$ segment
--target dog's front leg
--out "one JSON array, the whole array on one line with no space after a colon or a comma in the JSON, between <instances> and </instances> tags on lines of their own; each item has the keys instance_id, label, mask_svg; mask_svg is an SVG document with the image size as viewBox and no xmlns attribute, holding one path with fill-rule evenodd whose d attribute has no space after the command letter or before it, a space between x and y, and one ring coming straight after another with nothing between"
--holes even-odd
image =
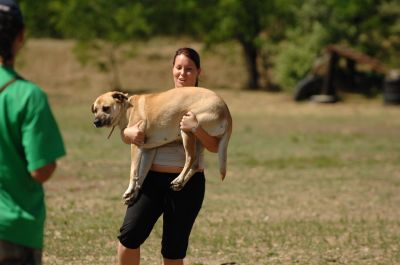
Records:
<instances>
[{"instance_id":1,"label":"dog's front leg","mask_svg":"<svg viewBox=\"0 0 400 265\"><path fill-rule=\"evenodd\" d=\"M192 133L187 133L181 130L181 134L185 151L186 158L184 167L182 171L171 183L171 188L176 191L177 191L181 190L193 174L191 171L192 171L192 167L196 160L196 138L194 134Z\"/></svg>"},{"instance_id":2,"label":"dog's front leg","mask_svg":"<svg viewBox=\"0 0 400 265\"><path fill-rule=\"evenodd\" d=\"M141 154L141 150L135 145L131 144L131 164L130 173L129 184L127 190L124 192L123 197L125 204L130 204L134 199L137 194L138 186L137 188L138 175L138 171L140 162Z\"/></svg>"},{"instance_id":3,"label":"dog's front leg","mask_svg":"<svg viewBox=\"0 0 400 265\"><path fill-rule=\"evenodd\" d=\"M131 167L130 180L128 188L125 192L123 197L125 202L125 204L129 205L133 203L138 196L141 188L149 170L150 170L151 166L153 162L156 151L156 149L146 149L138 148L134 145L135 155L136 156L132 156Z\"/></svg>"},{"instance_id":4,"label":"dog's front leg","mask_svg":"<svg viewBox=\"0 0 400 265\"><path fill-rule=\"evenodd\" d=\"M137 171L137 179L136 186L138 192L140 188L141 188L146 177L153 163L156 152L156 149L140 149L141 151L140 165Z\"/></svg>"}]
</instances>

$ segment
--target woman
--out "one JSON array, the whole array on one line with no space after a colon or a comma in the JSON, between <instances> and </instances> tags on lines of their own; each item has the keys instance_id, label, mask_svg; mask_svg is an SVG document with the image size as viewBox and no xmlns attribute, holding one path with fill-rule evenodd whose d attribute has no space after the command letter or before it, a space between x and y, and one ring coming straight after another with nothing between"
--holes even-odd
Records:
<instances>
[{"instance_id":1,"label":"woman","mask_svg":"<svg viewBox=\"0 0 400 265\"><path fill-rule=\"evenodd\" d=\"M146 240L159 217L163 214L163 225L162 248L161 252L163 256L164 265L183 265L183 260L186 255L191 229L203 203L205 188L205 184L203 156L203 149L201 152L198 172L194 175L181 191L173 191L170 187L170 182L179 175L182 170L185 160L185 152L181 142L174 142L158 148L153 163L142 187L141 192L136 202L132 205L128 206L123 225L120 230L118 249L118 259L120 265L140 265L140 245ZM182 48L177 50L173 60L173 78L175 87L182 88L192 86L198 86L198 79L201 72L200 58L197 52L190 48ZM182 117L180 124L181 131L192 132L206 149L216 153L218 149L219 139L210 135L199 125L195 113L189 112ZM139 131L139 123L124 130L124 141L139 146L143 144L145 137L144 133Z\"/></svg>"}]
</instances>

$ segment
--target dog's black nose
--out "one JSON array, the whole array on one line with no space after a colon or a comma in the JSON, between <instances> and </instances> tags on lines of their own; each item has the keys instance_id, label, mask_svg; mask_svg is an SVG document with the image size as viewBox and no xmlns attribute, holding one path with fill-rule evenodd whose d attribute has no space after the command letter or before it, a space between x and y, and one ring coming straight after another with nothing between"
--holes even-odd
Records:
<instances>
[{"instance_id":1,"label":"dog's black nose","mask_svg":"<svg viewBox=\"0 0 400 265\"><path fill-rule=\"evenodd\" d=\"M98 128L102 126L102 121L99 119L95 119L93 123L94 123L95 127Z\"/></svg>"}]
</instances>

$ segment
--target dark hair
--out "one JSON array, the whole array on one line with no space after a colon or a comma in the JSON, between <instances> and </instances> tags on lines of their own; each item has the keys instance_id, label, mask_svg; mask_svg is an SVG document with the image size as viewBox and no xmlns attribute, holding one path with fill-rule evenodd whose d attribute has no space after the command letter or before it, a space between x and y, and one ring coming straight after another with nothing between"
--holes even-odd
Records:
<instances>
[{"instance_id":1,"label":"dark hair","mask_svg":"<svg viewBox=\"0 0 400 265\"><path fill-rule=\"evenodd\" d=\"M173 59L173 67L175 64L176 57L183 54L184 55L193 61L198 69L200 69L200 57L199 55L194 49L186 47L184 47L177 50ZM196 83L195 86L198 86L198 79L196 79Z\"/></svg>"},{"instance_id":2,"label":"dark hair","mask_svg":"<svg viewBox=\"0 0 400 265\"><path fill-rule=\"evenodd\" d=\"M3 60L3 64L8 65L14 56L13 51L13 44L18 35L23 30L24 26L22 15L17 4L12 1L0 1L0 56ZM6 2L3 6L2 2Z\"/></svg>"}]
</instances>

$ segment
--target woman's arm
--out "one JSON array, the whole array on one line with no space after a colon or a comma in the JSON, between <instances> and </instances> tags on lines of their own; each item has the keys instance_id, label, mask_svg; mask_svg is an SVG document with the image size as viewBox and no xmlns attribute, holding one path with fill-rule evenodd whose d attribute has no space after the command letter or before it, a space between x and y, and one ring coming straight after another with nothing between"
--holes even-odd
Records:
<instances>
[{"instance_id":1,"label":"woman's arm","mask_svg":"<svg viewBox=\"0 0 400 265\"><path fill-rule=\"evenodd\" d=\"M199 139L202 144L207 150L211 152L216 153L218 152L219 140L219 138L209 135L200 125L199 127L198 121L194 113L190 112L187 112L183 117L180 123L180 127L183 131L187 132L191 132Z\"/></svg>"}]
</instances>

